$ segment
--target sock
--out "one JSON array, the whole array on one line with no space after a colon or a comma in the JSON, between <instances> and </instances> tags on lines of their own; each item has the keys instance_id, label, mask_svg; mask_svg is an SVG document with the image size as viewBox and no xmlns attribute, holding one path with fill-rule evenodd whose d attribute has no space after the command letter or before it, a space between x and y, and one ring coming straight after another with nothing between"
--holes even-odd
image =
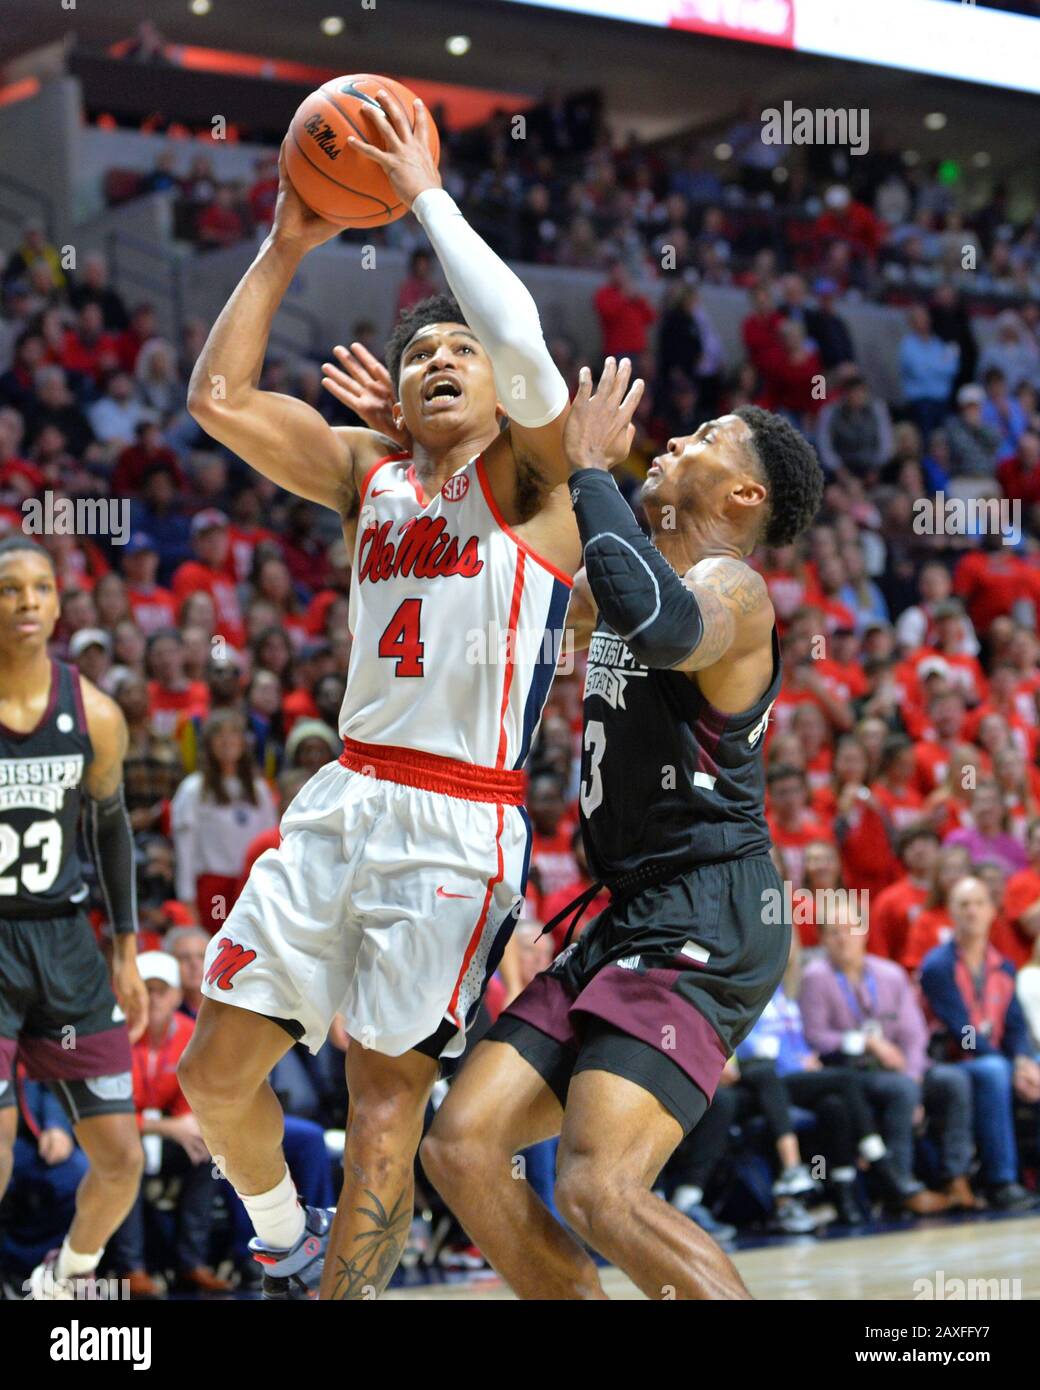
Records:
<instances>
[{"instance_id":1,"label":"sock","mask_svg":"<svg viewBox=\"0 0 1040 1390\"><path fill-rule=\"evenodd\" d=\"M677 1187L672 1198L672 1204L678 1208L682 1208L691 1205L700 1205L703 1198L703 1190L699 1186L682 1184Z\"/></svg>"},{"instance_id":2,"label":"sock","mask_svg":"<svg viewBox=\"0 0 1040 1390\"><path fill-rule=\"evenodd\" d=\"M832 1181L836 1183L850 1183L854 1181L856 1177L856 1169L853 1165L848 1167L837 1167L833 1169L830 1176Z\"/></svg>"},{"instance_id":3,"label":"sock","mask_svg":"<svg viewBox=\"0 0 1040 1390\"><path fill-rule=\"evenodd\" d=\"M887 1149L881 1136L875 1133L862 1138L858 1146L858 1150L861 1156L869 1162L875 1162L886 1156Z\"/></svg>"},{"instance_id":4,"label":"sock","mask_svg":"<svg viewBox=\"0 0 1040 1390\"><path fill-rule=\"evenodd\" d=\"M259 1239L274 1249L290 1249L303 1233L305 1225L305 1211L299 1200L295 1185L286 1165L284 1176L275 1187L264 1193L247 1196L239 1193Z\"/></svg>"},{"instance_id":5,"label":"sock","mask_svg":"<svg viewBox=\"0 0 1040 1390\"><path fill-rule=\"evenodd\" d=\"M67 1235L60 1249L54 1268L54 1279L64 1281L83 1276L95 1270L102 1256L104 1247L93 1253L84 1254L72 1250Z\"/></svg>"}]
</instances>

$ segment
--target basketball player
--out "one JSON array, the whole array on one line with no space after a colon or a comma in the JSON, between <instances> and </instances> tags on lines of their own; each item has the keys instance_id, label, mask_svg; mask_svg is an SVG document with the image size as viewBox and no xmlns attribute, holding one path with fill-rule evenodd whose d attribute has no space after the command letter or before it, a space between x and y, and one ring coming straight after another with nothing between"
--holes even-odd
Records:
<instances>
[{"instance_id":1,"label":"basketball player","mask_svg":"<svg viewBox=\"0 0 1040 1390\"><path fill-rule=\"evenodd\" d=\"M749 1296L730 1260L705 1233L650 1190L671 1153L706 1111L725 1063L766 1006L787 965L790 935L763 811L762 737L782 679L775 620L765 583L746 561L757 543L787 544L809 525L822 499L822 474L812 449L787 421L750 406L675 439L652 465L641 497L654 537L646 539L606 469L628 453L640 383L627 393L609 364L594 396L586 367L564 432L572 498L586 565L571 607L576 634L588 644L580 810L590 866L612 892L612 903L501 1016L454 1083L423 1146L423 1166L475 1242L522 1298L604 1298L593 1260L512 1170L515 1152L559 1133L556 1202L574 1233L627 1273L649 1297L740 1298ZM601 883L573 904L579 911Z\"/></svg>"},{"instance_id":2,"label":"basketball player","mask_svg":"<svg viewBox=\"0 0 1040 1390\"><path fill-rule=\"evenodd\" d=\"M412 1221L414 1156L441 1058L456 1056L517 917L526 877L531 831L522 807L524 763L553 673L580 545L567 490L561 431L569 394L546 349L533 299L465 220L443 189L425 143L425 111L412 134L401 108L384 93L372 112L389 152L369 147L427 232L456 297L424 301L396 329L386 354L395 389L394 422L415 441L408 457L366 428L332 428L309 404L256 388L273 317L306 252L337 232L305 207L282 172L273 230L214 326L194 373L188 407L208 432L282 487L338 511L352 556L352 655L340 722L345 752L310 779L283 816L281 847L261 856L227 922L210 943L199 1023L180 1067L181 1082L208 1142L253 1219L266 1296L372 1297L386 1287ZM342 1192L331 1231L327 1212L301 1209L282 1154L282 1113L266 1076L295 1040L319 1049L338 1011L351 1038L346 1065L350 1106Z\"/></svg>"},{"instance_id":3,"label":"basketball player","mask_svg":"<svg viewBox=\"0 0 1040 1390\"><path fill-rule=\"evenodd\" d=\"M50 658L47 645L60 613L54 565L46 549L17 535L0 542L0 1198L10 1178L17 1123L16 1056L31 1078L48 1082L63 1105L90 1166L78 1189L74 1221L59 1251L52 1251L30 1276L29 1298L73 1299L73 1280L90 1278L112 1233L119 1227L136 1198L144 1162L132 1097L130 1042L142 1034L147 1018L147 995L136 965L136 912L132 836L121 787L128 731L118 706L70 666ZM86 831L114 933L112 980L81 906L87 895L75 846L80 810L85 799Z\"/></svg>"}]
</instances>

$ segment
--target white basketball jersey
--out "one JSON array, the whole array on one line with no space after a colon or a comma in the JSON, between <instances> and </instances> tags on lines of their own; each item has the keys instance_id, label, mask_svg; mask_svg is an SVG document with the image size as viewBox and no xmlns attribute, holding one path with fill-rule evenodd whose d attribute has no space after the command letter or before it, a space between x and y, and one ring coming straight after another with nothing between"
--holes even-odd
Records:
<instances>
[{"instance_id":1,"label":"white basketball jersey","mask_svg":"<svg viewBox=\"0 0 1040 1390\"><path fill-rule=\"evenodd\" d=\"M498 514L481 455L460 469L427 501L409 456L392 456L375 464L363 483L352 576L350 615L353 642L347 688L340 716L340 735L360 742L417 750L489 769L518 770L526 759L554 673L565 621L572 579L536 555Z\"/></svg>"}]
</instances>

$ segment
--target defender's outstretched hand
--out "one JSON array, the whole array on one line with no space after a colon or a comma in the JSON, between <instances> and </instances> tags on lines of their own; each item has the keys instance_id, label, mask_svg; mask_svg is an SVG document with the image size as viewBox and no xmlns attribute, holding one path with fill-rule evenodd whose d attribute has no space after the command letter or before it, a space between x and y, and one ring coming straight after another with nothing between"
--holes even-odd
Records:
<instances>
[{"instance_id":1,"label":"defender's outstretched hand","mask_svg":"<svg viewBox=\"0 0 1040 1390\"><path fill-rule=\"evenodd\" d=\"M638 379L629 387L632 363L626 358L618 365L614 357L607 357L597 388L593 394L591 372L587 365L580 370L578 390L570 409L563 436L564 450L572 469L595 468L607 471L625 459L630 451L635 432L632 418L644 391L644 380Z\"/></svg>"},{"instance_id":2,"label":"defender's outstretched hand","mask_svg":"<svg viewBox=\"0 0 1040 1390\"><path fill-rule=\"evenodd\" d=\"M322 385L330 394L357 414L368 427L394 440L404 449L411 449L412 440L407 428L396 423L393 411L396 396L388 370L362 343L354 342L348 347L337 345L333 351L341 366L326 362L322 364Z\"/></svg>"},{"instance_id":3,"label":"defender's outstretched hand","mask_svg":"<svg viewBox=\"0 0 1040 1390\"><path fill-rule=\"evenodd\" d=\"M380 88L377 93L380 106L365 106L365 116L377 129L387 148L382 149L353 136L348 136L348 142L375 162L383 169L400 198L410 207L419 194L429 189L442 187L440 175L428 148L427 135L429 119L425 106L418 98L415 102L415 127L413 131L400 101L387 90Z\"/></svg>"}]
</instances>

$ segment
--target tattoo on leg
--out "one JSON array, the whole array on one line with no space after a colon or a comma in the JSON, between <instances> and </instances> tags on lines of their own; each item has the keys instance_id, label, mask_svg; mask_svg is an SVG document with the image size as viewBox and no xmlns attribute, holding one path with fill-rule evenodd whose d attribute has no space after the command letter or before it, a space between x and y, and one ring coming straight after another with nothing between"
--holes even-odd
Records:
<instances>
[{"instance_id":1,"label":"tattoo on leg","mask_svg":"<svg viewBox=\"0 0 1040 1390\"><path fill-rule=\"evenodd\" d=\"M332 1296L334 1300L355 1300L374 1297L383 1291L399 1261L411 1220L411 1204L405 1204L406 1189L400 1192L389 1213L374 1192L364 1189L373 1206L360 1206L355 1209L357 1214L371 1218L373 1226L354 1235L356 1250L350 1258L337 1256L338 1264Z\"/></svg>"}]
</instances>

